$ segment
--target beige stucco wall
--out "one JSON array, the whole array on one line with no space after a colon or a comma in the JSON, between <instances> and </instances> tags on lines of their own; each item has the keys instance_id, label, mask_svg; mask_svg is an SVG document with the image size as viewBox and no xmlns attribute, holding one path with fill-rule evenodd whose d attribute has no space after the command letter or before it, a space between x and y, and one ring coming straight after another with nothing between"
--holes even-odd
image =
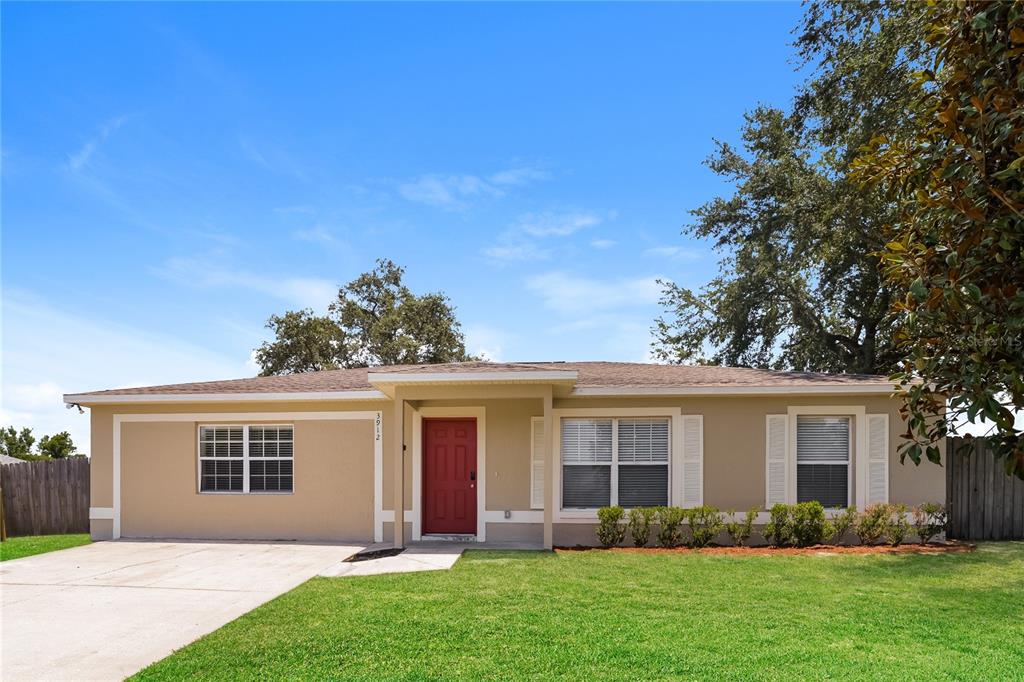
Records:
<instances>
[{"instance_id":1,"label":"beige stucco wall","mask_svg":"<svg viewBox=\"0 0 1024 682\"><path fill-rule=\"evenodd\" d=\"M619 399L591 399L575 398L556 401L555 408L606 407L679 407L683 414L704 415L704 499L706 504L725 509L744 510L754 506L764 507L765 485L766 415L771 414L786 414L790 406L863 406L867 414L889 413L890 501L912 505L927 501L945 502L945 473L942 467L926 462L917 467L911 462L900 464L897 448L905 428L898 412L899 403L885 396L847 395L849 396L807 396L738 397L717 397L674 399L639 398L626 401ZM850 496L856 499L856 479Z\"/></svg>"},{"instance_id":2,"label":"beige stucco wall","mask_svg":"<svg viewBox=\"0 0 1024 682\"><path fill-rule=\"evenodd\" d=\"M370 421L296 421L296 487L293 495L200 495L196 490L196 421L164 423L126 422L122 427L122 532L125 537L223 537L370 540L373 533L373 427ZM776 397L640 398L556 398L554 408L669 407L704 416L704 501L721 509L763 507L765 484L765 415L786 413L789 406L863 406L868 414L883 412L890 414L890 500L911 505L926 501L945 501L944 469L932 464L900 464L896 451L903 428L896 402L883 396L786 396ZM418 408L484 407L486 412L486 510L530 510L530 417L542 415L543 387L497 386L466 388L423 386L409 393L405 413L405 508L412 508L413 415ZM392 510L394 452L392 402L210 403L104 406L92 408L92 507L112 507L112 430L114 413L219 413L357 411L383 412L382 502L384 510ZM535 533L519 523L488 523L488 538L532 538ZM91 524L97 537L109 536L111 521L97 520ZM579 535L565 524L565 539Z\"/></svg>"},{"instance_id":3,"label":"beige stucco wall","mask_svg":"<svg viewBox=\"0 0 1024 682\"><path fill-rule=\"evenodd\" d=\"M210 494L198 493L197 427L206 420L176 422L126 422L121 424L121 534L127 538L157 537L170 538L275 539L370 541L373 535L374 427L372 420L303 420L275 419L274 423L294 423L295 432L294 492L290 494ZM113 414L378 411L385 403L316 403L237 403L99 407L92 410L91 506L113 507ZM110 537L112 523L107 520L91 521L92 535L99 540ZM220 420L216 423L261 423L258 419Z\"/></svg>"}]
</instances>

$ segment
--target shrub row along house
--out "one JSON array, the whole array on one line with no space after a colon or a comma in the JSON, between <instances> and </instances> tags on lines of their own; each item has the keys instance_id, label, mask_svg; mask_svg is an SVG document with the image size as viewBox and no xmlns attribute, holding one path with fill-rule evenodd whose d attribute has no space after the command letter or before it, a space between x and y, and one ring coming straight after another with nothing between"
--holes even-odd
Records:
<instances>
[{"instance_id":1,"label":"shrub row along house","mask_svg":"<svg viewBox=\"0 0 1024 682\"><path fill-rule=\"evenodd\" d=\"M473 363L379 367L65 395L66 402L92 408L91 530L94 538L294 539L395 542L396 547L434 535L545 546L594 543L598 508L713 505L722 509L771 508L774 504L817 500L827 507L894 502L909 505L945 499L943 470L932 463L901 465L896 450L901 423L889 381L880 376L811 374L735 368L598 362Z\"/></svg>"}]
</instances>

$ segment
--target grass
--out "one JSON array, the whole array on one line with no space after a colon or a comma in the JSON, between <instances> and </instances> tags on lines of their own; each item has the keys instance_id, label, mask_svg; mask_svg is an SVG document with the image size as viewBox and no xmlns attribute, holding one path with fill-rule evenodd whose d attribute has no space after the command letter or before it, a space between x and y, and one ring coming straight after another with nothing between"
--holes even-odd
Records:
<instances>
[{"instance_id":1,"label":"grass","mask_svg":"<svg viewBox=\"0 0 1024 682\"><path fill-rule=\"evenodd\" d=\"M64 549L91 543L90 536L86 534L65 534L61 535L27 536L10 538L0 544L0 562Z\"/></svg>"},{"instance_id":2,"label":"grass","mask_svg":"<svg viewBox=\"0 0 1024 682\"><path fill-rule=\"evenodd\" d=\"M138 673L138 680L217 679L720 679L1020 679L1024 659L1024 542L983 545L974 553L940 555L770 556L646 555L595 551L568 554L469 551L451 571L353 578L315 578Z\"/></svg>"}]
</instances>

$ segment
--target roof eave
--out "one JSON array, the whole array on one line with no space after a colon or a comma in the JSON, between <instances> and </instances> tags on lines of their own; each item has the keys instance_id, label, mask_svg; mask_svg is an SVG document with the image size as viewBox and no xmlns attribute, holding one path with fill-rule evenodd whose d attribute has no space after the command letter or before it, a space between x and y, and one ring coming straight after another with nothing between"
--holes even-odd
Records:
<instances>
[{"instance_id":1,"label":"roof eave","mask_svg":"<svg viewBox=\"0 0 1024 682\"><path fill-rule=\"evenodd\" d=\"M574 370L555 370L551 371L534 371L456 372L369 372L368 380L371 385L440 384L517 383L549 383L558 382L575 383L578 378L578 372Z\"/></svg>"},{"instance_id":2,"label":"roof eave","mask_svg":"<svg viewBox=\"0 0 1024 682\"><path fill-rule=\"evenodd\" d=\"M880 384L852 385L810 385L788 386L704 386L682 387L578 387L572 391L571 396L575 397L600 396L610 397L653 396L678 397L697 396L741 396L835 394L845 395L858 394L890 394L893 390L893 383Z\"/></svg>"},{"instance_id":3,"label":"roof eave","mask_svg":"<svg viewBox=\"0 0 1024 682\"><path fill-rule=\"evenodd\" d=\"M108 404L204 403L239 402L280 402L389 400L387 395L377 390L356 390L352 391L260 392L234 393L185 393L121 394L116 393L94 394L67 394L63 396L64 403L85 406Z\"/></svg>"}]
</instances>

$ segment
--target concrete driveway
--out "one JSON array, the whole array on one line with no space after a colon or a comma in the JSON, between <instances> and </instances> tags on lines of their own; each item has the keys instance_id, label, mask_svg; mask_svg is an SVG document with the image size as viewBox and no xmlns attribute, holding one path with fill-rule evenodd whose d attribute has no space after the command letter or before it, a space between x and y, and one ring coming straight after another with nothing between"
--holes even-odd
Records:
<instances>
[{"instance_id":1,"label":"concrete driveway","mask_svg":"<svg viewBox=\"0 0 1024 682\"><path fill-rule=\"evenodd\" d=\"M0 563L0 678L7 682L26 680L120 680L329 568L363 548L359 546L289 543L118 541L106 542Z\"/></svg>"}]
</instances>

